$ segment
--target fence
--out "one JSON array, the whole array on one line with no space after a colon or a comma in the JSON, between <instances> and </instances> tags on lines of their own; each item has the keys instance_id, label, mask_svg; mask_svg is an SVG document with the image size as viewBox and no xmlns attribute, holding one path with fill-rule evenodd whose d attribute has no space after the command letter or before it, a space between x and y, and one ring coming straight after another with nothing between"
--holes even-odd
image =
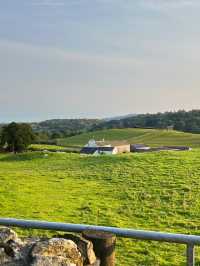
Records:
<instances>
[{"instance_id":1,"label":"fence","mask_svg":"<svg viewBox=\"0 0 200 266\"><path fill-rule=\"evenodd\" d=\"M119 237L130 238L141 240L147 240L165 242L182 244L186 244L186 266L195 266L195 254L194 249L195 245L200 245L200 236L182 234L164 233L152 231L139 230L125 229L113 227L98 226L77 224L63 223L52 222L29 220L24 220L8 218L0 218L0 225L17 227L26 228L40 229L47 230L53 230L67 232L75 232L79 233L88 230L103 232L107 232L112 233Z\"/></svg>"}]
</instances>

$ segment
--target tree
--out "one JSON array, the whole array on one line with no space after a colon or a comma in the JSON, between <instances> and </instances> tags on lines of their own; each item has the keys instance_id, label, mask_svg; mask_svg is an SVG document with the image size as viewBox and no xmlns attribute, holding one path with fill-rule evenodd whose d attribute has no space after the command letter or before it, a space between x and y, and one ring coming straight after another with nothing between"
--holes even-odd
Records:
<instances>
[{"instance_id":1,"label":"tree","mask_svg":"<svg viewBox=\"0 0 200 266\"><path fill-rule=\"evenodd\" d=\"M3 128L1 135L1 146L5 147L6 149L7 150L13 152L21 152L25 150L33 141L35 137L35 136L31 127L29 124L22 123L20 124L13 122L8 125L4 127Z\"/></svg>"}]
</instances>

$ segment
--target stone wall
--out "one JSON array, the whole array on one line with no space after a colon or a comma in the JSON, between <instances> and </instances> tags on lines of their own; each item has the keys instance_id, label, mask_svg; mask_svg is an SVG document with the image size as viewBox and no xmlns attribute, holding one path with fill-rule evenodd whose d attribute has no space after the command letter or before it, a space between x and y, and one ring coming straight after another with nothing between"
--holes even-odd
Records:
<instances>
[{"instance_id":1,"label":"stone wall","mask_svg":"<svg viewBox=\"0 0 200 266\"><path fill-rule=\"evenodd\" d=\"M100 262L96 258L93 248L93 244L89 241L79 236L71 234L60 235L50 238L19 238L16 232L6 227L0 227L0 265L5 266L86 266L99 266Z\"/></svg>"}]
</instances>

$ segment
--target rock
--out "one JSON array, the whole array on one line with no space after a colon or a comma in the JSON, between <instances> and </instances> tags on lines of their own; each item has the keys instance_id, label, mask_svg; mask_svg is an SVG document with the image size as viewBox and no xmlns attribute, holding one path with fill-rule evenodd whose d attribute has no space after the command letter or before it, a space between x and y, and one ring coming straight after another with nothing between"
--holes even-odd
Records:
<instances>
[{"instance_id":1,"label":"rock","mask_svg":"<svg viewBox=\"0 0 200 266\"><path fill-rule=\"evenodd\" d=\"M19 243L21 244L22 242L18 237L16 233L16 232L9 228L5 227L0 227L0 244L7 243L10 241L17 242L15 243Z\"/></svg>"},{"instance_id":2,"label":"rock","mask_svg":"<svg viewBox=\"0 0 200 266\"><path fill-rule=\"evenodd\" d=\"M84 238L83 237L72 234L65 234L63 235L58 235L57 237L61 238L70 239L74 242L75 242L84 259L84 264L94 264L96 261L96 257L93 249L93 245L91 241L87 240Z\"/></svg>"},{"instance_id":3,"label":"rock","mask_svg":"<svg viewBox=\"0 0 200 266\"><path fill-rule=\"evenodd\" d=\"M100 266L100 260L98 259L92 264L88 264L84 266Z\"/></svg>"},{"instance_id":4,"label":"rock","mask_svg":"<svg viewBox=\"0 0 200 266\"><path fill-rule=\"evenodd\" d=\"M9 228L5 227L0 227L0 266L81 266L85 265L92 266L98 266L100 265L98 261L93 250L93 243L77 235L67 234L58 237L48 238L36 238L32 237L28 238L23 238L23 241L19 238L15 232Z\"/></svg>"},{"instance_id":5,"label":"rock","mask_svg":"<svg viewBox=\"0 0 200 266\"><path fill-rule=\"evenodd\" d=\"M77 246L72 240L68 240L60 238L52 238L35 243L31 251L30 255L32 259L32 266L47 266L45 265L52 266L58 266L56 265L65 266L83 266L83 259L80 252L79 251Z\"/></svg>"},{"instance_id":6,"label":"rock","mask_svg":"<svg viewBox=\"0 0 200 266\"><path fill-rule=\"evenodd\" d=\"M34 262L29 265L34 266L75 266L78 264L71 263L69 259L62 257L55 257L41 256L37 256L34 260Z\"/></svg>"},{"instance_id":7,"label":"rock","mask_svg":"<svg viewBox=\"0 0 200 266\"><path fill-rule=\"evenodd\" d=\"M21 265L21 266L24 265L23 262L23 258L21 254L21 250L23 249L23 242L20 240L15 232L9 228L5 227L0 227L0 265L14 266Z\"/></svg>"}]
</instances>

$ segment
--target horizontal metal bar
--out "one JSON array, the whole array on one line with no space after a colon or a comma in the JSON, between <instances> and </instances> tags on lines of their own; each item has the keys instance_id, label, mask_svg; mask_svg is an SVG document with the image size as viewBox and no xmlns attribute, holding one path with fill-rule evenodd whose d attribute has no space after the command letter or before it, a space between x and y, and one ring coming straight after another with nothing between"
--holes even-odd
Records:
<instances>
[{"instance_id":1,"label":"horizontal metal bar","mask_svg":"<svg viewBox=\"0 0 200 266\"><path fill-rule=\"evenodd\" d=\"M143 240L149 240L165 242L170 242L183 244L187 244L200 245L200 236L181 234L166 233L151 231L139 230L125 229L113 227L98 226L90 225L77 224L65 223L49 222L43 221L29 220L25 220L9 218L0 218L0 225L17 227L26 228L40 229L47 230L52 230L68 232L81 232L85 230L106 231L114 234L121 237L131 238Z\"/></svg>"}]
</instances>

